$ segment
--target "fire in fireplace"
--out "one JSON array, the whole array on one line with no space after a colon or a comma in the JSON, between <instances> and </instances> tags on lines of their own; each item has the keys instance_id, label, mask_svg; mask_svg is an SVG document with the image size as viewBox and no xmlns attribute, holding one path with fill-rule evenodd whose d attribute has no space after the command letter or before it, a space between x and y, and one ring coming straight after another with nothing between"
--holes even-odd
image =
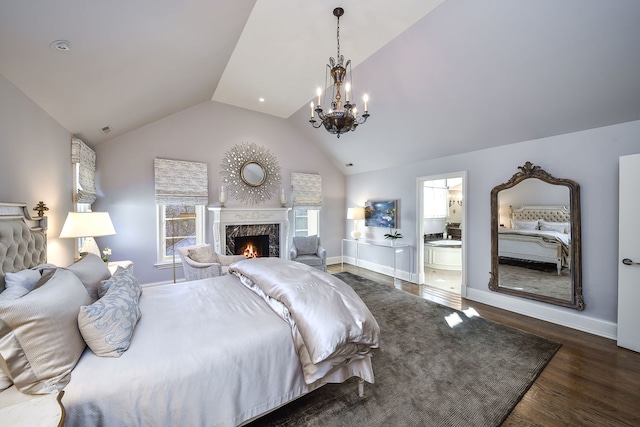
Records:
<instances>
[{"instance_id":1,"label":"fire in fireplace","mask_svg":"<svg viewBox=\"0 0 640 427\"><path fill-rule=\"evenodd\" d=\"M237 236L234 238L235 254L239 255L243 255L247 258L269 257L269 235L258 235L256 236Z\"/></svg>"}]
</instances>

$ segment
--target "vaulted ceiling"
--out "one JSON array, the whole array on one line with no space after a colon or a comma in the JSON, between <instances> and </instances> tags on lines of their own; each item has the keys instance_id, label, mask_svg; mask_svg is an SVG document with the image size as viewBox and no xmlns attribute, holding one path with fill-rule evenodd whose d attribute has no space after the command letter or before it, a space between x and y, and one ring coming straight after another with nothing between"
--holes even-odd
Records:
<instances>
[{"instance_id":1,"label":"vaulted ceiling","mask_svg":"<svg viewBox=\"0 0 640 427\"><path fill-rule=\"evenodd\" d=\"M318 0L112 0L106 3L74 0L1 0L0 5L0 72L73 134L94 145L210 99L280 117L299 130L308 141L328 153L346 174L381 169L406 163L640 119L640 0L394 0L336 0L334 4ZM369 94L370 121L340 139L308 124L309 103L324 82L327 59L336 54L336 21L331 11L338 6L346 10L340 21L341 53L353 62L354 99ZM71 49L62 52L49 45L56 40L68 40ZM100 132L107 125L111 133Z\"/></svg>"}]
</instances>

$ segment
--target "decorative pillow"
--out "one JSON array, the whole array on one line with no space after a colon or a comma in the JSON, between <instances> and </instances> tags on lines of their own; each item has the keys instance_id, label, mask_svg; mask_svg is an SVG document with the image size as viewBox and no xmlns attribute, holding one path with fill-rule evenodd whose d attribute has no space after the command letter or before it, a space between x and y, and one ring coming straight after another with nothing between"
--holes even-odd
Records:
<instances>
[{"instance_id":1,"label":"decorative pillow","mask_svg":"<svg viewBox=\"0 0 640 427\"><path fill-rule=\"evenodd\" d=\"M71 371L83 352L85 345L77 325L77 318L80 307L91 303L91 299L81 281L72 273L63 269L56 269L47 283L19 298L9 301L0 301L0 355L6 363L9 376L21 392L31 394L46 394L56 392L64 387L69 381Z\"/></svg>"},{"instance_id":2,"label":"decorative pillow","mask_svg":"<svg viewBox=\"0 0 640 427\"><path fill-rule=\"evenodd\" d=\"M513 229L522 230L537 230L538 228L538 221L536 220L511 220L512 227Z\"/></svg>"},{"instance_id":3,"label":"decorative pillow","mask_svg":"<svg viewBox=\"0 0 640 427\"><path fill-rule=\"evenodd\" d=\"M72 271L81 281L87 290L92 299L92 303L99 298L98 289L102 281L110 278L111 274L105 262L97 255L90 253L68 267L67 270Z\"/></svg>"},{"instance_id":4,"label":"decorative pillow","mask_svg":"<svg viewBox=\"0 0 640 427\"><path fill-rule=\"evenodd\" d=\"M142 315L138 304L141 293L140 285L132 272L123 268L122 271L109 280L113 282L104 296L89 306L82 306L77 317L80 330L85 341L90 348L97 356L110 357L120 357L129 347L135 326Z\"/></svg>"},{"instance_id":5,"label":"decorative pillow","mask_svg":"<svg viewBox=\"0 0 640 427\"><path fill-rule=\"evenodd\" d=\"M107 280L103 280L100 285L98 289L98 295L101 299L107 292L113 283L115 283L117 278L120 274L126 270L133 276L133 264L132 264L125 268L121 266L117 266L116 270L111 277Z\"/></svg>"},{"instance_id":6,"label":"decorative pillow","mask_svg":"<svg viewBox=\"0 0 640 427\"><path fill-rule=\"evenodd\" d=\"M188 250L188 257L197 262L204 263L220 263L217 254L213 250L212 245L204 245Z\"/></svg>"},{"instance_id":7,"label":"decorative pillow","mask_svg":"<svg viewBox=\"0 0 640 427\"><path fill-rule=\"evenodd\" d=\"M547 231L553 231L561 233L568 234L570 229L570 222L549 222L541 220L540 223L540 230Z\"/></svg>"},{"instance_id":8,"label":"decorative pillow","mask_svg":"<svg viewBox=\"0 0 640 427\"><path fill-rule=\"evenodd\" d=\"M319 244L319 240L317 236L297 236L293 238L295 248L296 248L298 255L307 255L316 254L318 249Z\"/></svg>"},{"instance_id":9,"label":"decorative pillow","mask_svg":"<svg viewBox=\"0 0 640 427\"><path fill-rule=\"evenodd\" d=\"M9 272L5 274L5 288L8 289L15 286L21 286L29 291L33 290L35 285L41 277L40 271L28 269L27 270L23 270L13 273Z\"/></svg>"}]
</instances>

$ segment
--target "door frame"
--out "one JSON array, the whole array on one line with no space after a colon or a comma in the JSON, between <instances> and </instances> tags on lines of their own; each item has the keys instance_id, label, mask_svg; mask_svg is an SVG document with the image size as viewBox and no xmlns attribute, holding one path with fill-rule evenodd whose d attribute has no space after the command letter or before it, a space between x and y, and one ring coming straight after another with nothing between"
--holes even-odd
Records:
<instances>
[{"instance_id":1,"label":"door frame","mask_svg":"<svg viewBox=\"0 0 640 427\"><path fill-rule=\"evenodd\" d=\"M468 204L467 191L467 170L463 171L416 177L416 199L417 203L416 210L417 239L416 252L416 260L417 284L425 284L424 261L424 182L442 179L462 178L462 199L464 202L462 206L462 221L463 227L461 228L462 250L461 289L461 297L467 297L467 245L467 208Z\"/></svg>"}]
</instances>

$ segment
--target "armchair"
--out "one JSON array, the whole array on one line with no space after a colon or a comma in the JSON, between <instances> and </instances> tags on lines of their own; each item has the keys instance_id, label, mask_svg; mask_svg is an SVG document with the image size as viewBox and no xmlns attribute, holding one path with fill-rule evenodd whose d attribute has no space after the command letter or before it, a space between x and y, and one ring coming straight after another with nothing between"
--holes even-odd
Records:
<instances>
[{"instance_id":1,"label":"armchair","mask_svg":"<svg viewBox=\"0 0 640 427\"><path fill-rule=\"evenodd\" d=\"M327 271L326 258L326 250L321 246L319 237L314 235L315 236L297 236L293 237L293 244L290 250L290 260L300 262L326 272Z\"/></svg>"},{"instance_id":2,"label":"armchair","mask_svg":"<svg viewBox=\"0 0 640 427\"><path fill-rule=\"evenodd\" d=\"M245 259L245 255L224 255L216 253L209 243L176 248L177 252L181 259L186 282L211 277L215 277L227 274L228 270L228 266L234 262Z\"/></svg>"}]
</instances>

